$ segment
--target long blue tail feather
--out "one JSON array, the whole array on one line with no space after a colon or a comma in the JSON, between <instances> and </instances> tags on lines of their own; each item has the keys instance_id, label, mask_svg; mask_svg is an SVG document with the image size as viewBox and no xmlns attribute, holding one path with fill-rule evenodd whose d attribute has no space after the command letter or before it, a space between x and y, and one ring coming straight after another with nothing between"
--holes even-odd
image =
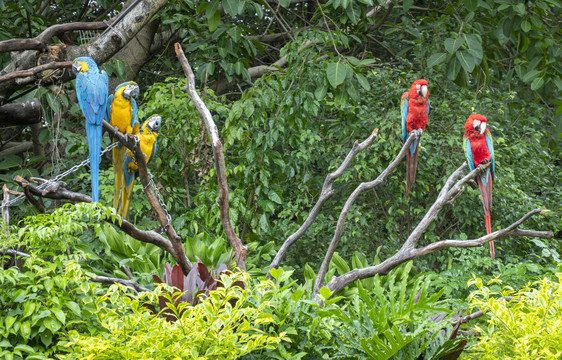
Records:
<instances>
[{"instance_id":1,"label":"long blue tail feather","mask_svg":"<svg viewBox=\"0 0 562 360\"><path fill-rule=\"evenodd\" d=\"M101 151L102 129L102 125L96 125L86 122L86 128L89 151L90 168L91 176L92 202L99 202L99 175L100 155Z\"/></svg>"}]
</instances>

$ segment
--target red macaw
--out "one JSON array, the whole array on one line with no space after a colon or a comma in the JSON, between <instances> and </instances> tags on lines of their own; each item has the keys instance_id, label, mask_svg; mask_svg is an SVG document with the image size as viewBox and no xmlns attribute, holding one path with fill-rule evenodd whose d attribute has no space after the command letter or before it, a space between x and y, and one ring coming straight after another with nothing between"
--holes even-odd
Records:
<instances>
[{"instance_id":1,"label":"red macaw","mask_svg":"<svg viewBox=\"0 0 562 360\"><path fill-rule=\"evenodd\" d=\"M424 132L428 121L428 116L430 108L428 99L429 95L428 86L428 82L424 79L419 79L412 84L409 92L404 92L401 98L402 126L402 133L403 141L406 141L411 131L419 131ZM415 179L417 164L417 157L419 142L419 137L411 145L407 154L407 171L406 194L406 198L408 198L411 186Z\"/></svg>"},{"instance_id":2,"label":"red macaw","mask_svg":"<svg viewBox=\"0 0 562 360\"><path fill-rule=\"evenodd\" d=\"M483 115L475 114L469 116L465 124L465 131L463 139L465 152L470 169L473 170L480 165L491 161L491 166L487 168L485 172L476 178L480 189L485 217L485 225L487 234L491 234L491 223L490 210L492 203L492 184L495 177L495 165L492 138L490 131L486 128L487 120ZM495 259L495 249L494 242L490 241L491 258Z\"/></svg>"}]
</instances>

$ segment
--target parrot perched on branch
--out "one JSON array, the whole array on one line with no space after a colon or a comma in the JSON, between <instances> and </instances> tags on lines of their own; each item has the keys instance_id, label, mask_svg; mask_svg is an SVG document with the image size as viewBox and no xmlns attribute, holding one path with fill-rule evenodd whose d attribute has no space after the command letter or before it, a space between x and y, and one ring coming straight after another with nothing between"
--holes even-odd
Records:
<instances>
[{"instance_id":1,"label":"parrot perched on branch","mask_svg":"<svg viewBox=\"0 0 562 360\"><path fill-rule=\"evenodd\" d=\"M134 135L139 135L139 123L137 120L138 107L135 99L140 93L140 89L137 83L130 81L118 85L115 90L115 94L109 96L107 110L107 118L112 126L116 127L121 133L126 134L130 133ZM114 187L114 192L113 207L118 210L120 195L124 177L123 166L127 149L120 143L113 151Z\"/></svg>"},{"instance_id":2,"label":"parrot perched on branch","mask_svg":"<svg viewBox=\"0 0 562 360\"><path fill-rule=\"evenodd\" d=\"M429 95L428 86L428 82L422 78L414 82L408 92L404 92L401 98L402 126L402 136L404 143L412 131L419 131L424 132L428 121L428 116L430 108L428 99ZM417 156L420 137L411 144L407 153L407 165L406 198L408 198L411 186L415 179L417 164Z\"/></svg>"},{"instance_id":3,"label":"parrot perched on branch","mask_svg":"<svg viewBox=\"0 0 562 360\"><path fill-rule=\"evenodd\" d=\"M492 184L495 177L495 165L492 138L490 131L486 128L487 120L483 115L475 114L469 116L465 124L465 132L463 138L464 148L470 170L474 170L477 166L491 162L491 165L480 175L476 179L479 186L483 204L485 217L485 225L487 234L491 234L491 223L490 210L492 203ZM495 258L495 250L494 241L489 241L492 260Z\"/></svg>"},{"instance_id":4,"label":"parrot perched on branch","mask_svg":"<svg viewBox=\"0 0 562 360\"><path fill-rule=\"evenodd\" d=\"M145 157L147 165L154 157L157 149L157 138L162 119L160 115L153 115L145 121L142 127L142 133L139 137L140 146L141 150ZM127 217L133 190L134 180L138 170L138 166L134 161L134 157L131 151L127 150L124 163L124 178L125 182L121 197L121 207L119 210L119 215L126 220Z\"/></svg>"},{"instance_id":5,"label":"parrot perched on branch","mask_svg":"<svg viewBox=\"0 0 562 360\"><path fill-rule=\"evenodd\" d=\"M88 144L91 176L92 202L99 202L99 168L101 148L102 132L102 122L106 112L108 96L108 74L104 71L100 71L95 61L89 57L79 57L74 60L72 67L72 71L76 76L76 94L81 109L85 117L85 122Z\"/></svg>"}]
</instances>

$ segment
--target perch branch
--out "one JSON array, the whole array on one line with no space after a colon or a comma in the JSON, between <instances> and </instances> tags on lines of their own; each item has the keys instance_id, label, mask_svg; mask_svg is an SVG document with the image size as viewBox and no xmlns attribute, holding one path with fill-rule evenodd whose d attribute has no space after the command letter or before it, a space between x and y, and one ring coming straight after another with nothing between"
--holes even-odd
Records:
<instances>
[{"instance_id":1,"label":"perch branch","mask_svg":"<svg viewBox=\"0 0 562 360\"><path fill-rule=\"evenodd\" d=\"M11 249L7 249L9 250L0 250L0 254L3 254L8 255L14 257L18 256L25 257L30 257L31 255L24 252L19 251Z\"/></svg>"},{"instance_id":2,"label":"perch branch","mask_svg":"<svg viewBox=\"0 0 562 360\"><path fill-rule=\"evenodd\" d=\"M377 265L353 270L340 276L332 278L330 282L326 285L331 291L335 293L341 290L354 281L374 276L378 274L384 275L397 266L405 262L414 258L432 253L440 249L452 247L459 247L461 248L481 246L490 241L511 236L531 236L545 238L552 238L554 234L548 231L537 231L518 229L518 226L532 216L548 212L550 210L535 209L526 214L520 219L504 229L481 237L473 240L445 240L436 242L419 249L413 249L404 245L396 254ZM470 174L475 175L479 173L478 169L474 169ZM461 181L467 178L465 177Z\"/></svg>"},{"instance_id":3,"label":"perch branch","mask_svg":"<svg viewBox=\"0 0 562 360\"><path fill-rule=\"evenodd\" d=\"M153 244L173 255L176 260L179 263L178 259L171 242L154 231L147 231L138 229L131 223L123 219L120 222L118 216L112 216L104 221L117 226L123 231L132 237L139 241ZM70 191L65 188L65 184L62 182L56 182L49 186L44 190L39 189L31 184L26 180L18 176L13 180L24 188L24 186L29 189L30 193L36 196L53 199L66 200L74 202L91 202L91 197L83 194Z\"/></svg>"},{"instance_id":4,"label":"perch branch","mask_svg":"<svg viewBox=\"0 0 562 360\"><path fill-rule=\"evenodd\" d=\"M184 71L187 81L186 91L189 95L195 107L199 112L207 129L213 150L215 165L217 172L217 181L219 190L218 201L220 209L220 216L223 229L236 255L236 266L245 271L245 262L248 250L234 231L229 217L228 186L226 174L226 169L223 150L223 146L218 133L217 127L208 108L197 93L195 86L195 76L183 51L179 43L175 43L175 51Z\"/></svg>"},{"instance_id":5,"label":"perch branch","mask_svg":"<svg viewBox=\"0 0 562 360\"><path fill-rule=\"evenodd\" d=\"M343 233L345 223L348 213L359 194L366 190L371 189L383 182L399 164L405 156L411 143L421 136L421 132L413 131L410 134L399 153L396 157L380 175L375 180L368 182L364 182L359 185L348 198L341 212L337 222L336 229L317 276L314 287L314 294L317 294L320 288L321 288L331 260Z\"/></svg>"},{"instance_id":6,"label":"perch branch","mask_svg":"<svg viewBox=\"0 0 562 360\"><path fill-rule=\"evenodd\" d=\"M13 39L2 41L0 43L0 52L31 50L40 50L44 48L52 37L57 36L65 32L77 30L102 30L108 27L104 22L74 22L72 23L60 24L54 25L44 30L41 34L34 38L26 39Z\"/></svg>"},{"instance_id":7,"label":"perch branch","mask_svg":"<svg viewBox=\"0 0 562 360\"><path fill-rule=\"evenodd\" d=\"M133 152L138 169L138 173L145 195L163 228L164 228L173 247L176 260L181 267L184 273L189 273L193 266L185 254L182 241L170 222L169 222L165 211L161 205L155 192L150 183L146 161L144 155L141 150L140 145L133 136L126 136L113 127L105 121L102 122L103 128L124 145Z\"/></svg>"},{"instance_id":8,"label":"perch branch","mask_svg":"<svg viewBox=\"0 0 562 360\"><path fill-rule=\"evenodd\" d=\"M33 76L36 74L46 70L64 68L71 68L73 61L65 61L63 62L53 62L45 64L28 69L19 71L15 71L10 73L6 75L0 76L0 83L4 82L18 78L24 78Z\"/></svg>"},{"instance_id":9,"label":"perch branch","mask_svg":"<svg viewBox=\"0 0 562 360\"><path fill-rule=\"evenodd\" d=\"M126 286L131 288L137 292L150 292L150 290L132 281L123 279L109 277L103 276L97 276L95 277L90 279L91 281L101 283L113 285L113 284L118 283Z\"/></svg>"},{"instance_id":10,"label":"perch branch","mask_svg":"<svg viewBox=\"0 0 562 360\"><path fill-rule=\"evenodd\" d=\"M327 175L322 188L320 196L318 200L304 222L298 230L287 238L281 247L270 265L270 269L278 267L288 251L289 247L302 237L315 220L320 212L324 204L332 197L335 192L332 188L334 181L342 175L349 166L357 154L370 146L374 141L378 135L378 129L375 129L368 138L361 143L356 140L354 143L352 148L337 170Z\"/></svg>"},{"instance_id":11,"label":"perch branch","mask_svg":"<svg viewBox=\"0 0 562 360\"><path fill-rule=\"evenodd\" d=\"M32 99L13 104L7 104L0 107L0 125L6 126L25 125L35 124L41 122L42 108L40 102L37 98Z\"/></svg>"}]
</instances>

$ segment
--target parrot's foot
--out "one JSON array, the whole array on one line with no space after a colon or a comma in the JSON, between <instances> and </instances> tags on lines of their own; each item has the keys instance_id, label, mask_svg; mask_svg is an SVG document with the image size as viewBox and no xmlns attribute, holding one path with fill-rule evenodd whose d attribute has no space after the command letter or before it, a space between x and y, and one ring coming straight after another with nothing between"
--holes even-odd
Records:
<instances>
[{"instance_id":1,"label":"parrot's foot","mask_svg":"<svg viewBox=\"0 0 562 360\"><path fill-rule=\"evenodd\" d=\"M116 126L114 126L113 129L115 134L119 132L119 128Z\"/></svg>"},{"instance_id":2,"label":"parrot's foot","mask_svg":"<svg viewBox=\"0 0 562 360\"><path fill-rule=\"evenodd\" d=\"M415 129L411 131L413 132L411 133L414 133L417 137L421 137L423 134L423 130L421 129Z\"/></svg>"},{"instance_id":3,"label":"parrot's foot","mask_svg":"<svg viewBox=\"0 0 562 360\"><path fill-rule=\"evenodd\" d=\"M480 163L477 167L477 168L480 172L484 172L485 170L484 164L482 163Z\"/></svg>"}]
</instances>

